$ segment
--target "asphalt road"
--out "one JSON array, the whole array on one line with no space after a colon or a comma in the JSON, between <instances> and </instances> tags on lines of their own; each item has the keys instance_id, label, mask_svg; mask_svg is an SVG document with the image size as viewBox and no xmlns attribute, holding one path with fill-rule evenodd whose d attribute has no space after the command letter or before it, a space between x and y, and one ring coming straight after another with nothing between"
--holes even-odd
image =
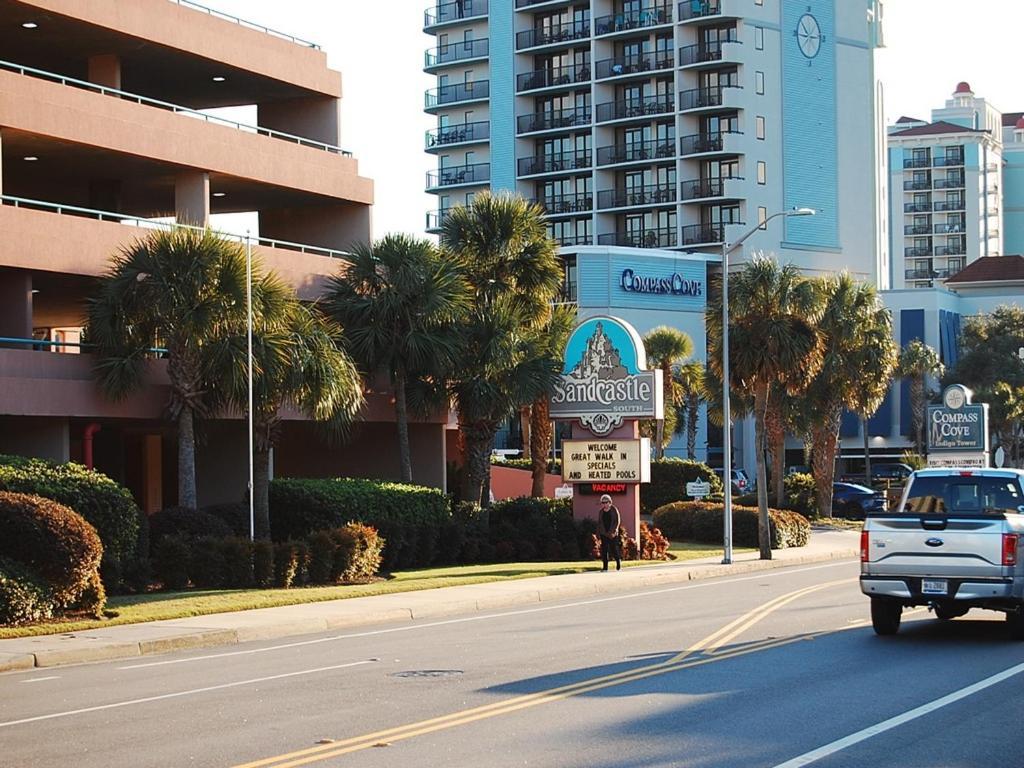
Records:
<instances>
[{"instance_id":1,"label":"asphalt road","mask_svg":"<svg viewBox=\"0 0 1024 768\"><path fill-rule=\"evenodd\" d=\"M857 766L914 768L1024 766L1024 643L1009 642L1001 615L980 612L942 623L925 611L910 613L897 637L877 638L867 622L868 604L856 585L857 563L842 562L777 570L614 596L451 619L126 661L0 675L0 767L206 766L276 768L299 766L702 766L783 768Z\"/></svg>"}]
</instances>

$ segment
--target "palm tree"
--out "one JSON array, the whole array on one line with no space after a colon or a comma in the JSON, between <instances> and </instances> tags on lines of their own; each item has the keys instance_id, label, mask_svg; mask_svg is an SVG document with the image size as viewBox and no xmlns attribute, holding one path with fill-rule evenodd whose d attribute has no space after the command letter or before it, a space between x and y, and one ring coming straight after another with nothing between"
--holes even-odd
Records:
<instances>
[{"instance_id":1,"label":"palm tree","mask_svg":"<svg viewBox=\"0 0 1024 768\"><path fill-rule=\"evenodd\" d=\"M759 546L761 559L771 559L765 455L766 413L772 387L784 387L793 395L808 386L821 364L823 343L815 325L822 312L822 302L813 284L801 276L799 271L792 263L781 266L772 258L757 255L730 279L730 387L752 396L755 421L755 444L759 514ZM720 297L717 308L711 303L706 312L710 361L716 375L721 378L722 323Z\"/></svg>"},{"instance_id":2,"label":"palm tree","mask_svg":"<svg viewBox=\"0 0 1024 768\"><path fill-rule=\"evenodd\" d=\"M935 349L917 339L908 343L899 354L896 370L897 377L910 379L911 432L918 455L923 455L923 428L925 421L926 389L926 377L941 377L945 369Z\"/></svg>"},{"instance_id":3,"label":"palm tree","mask_svg":"<svg viewBox=\"0 0 1024 768\"><path fill-rule=\"evenodd\" d=\"M407 390L411 378L441 369L455 358L457 346L454 323L468 309L470 298L469 287L453 259L443 257L429 241L400 234L386 236L371 245L359 244L346 256L339 275L329 280L325 300L325 310L342 325L347 348L367 374L386 373L394 390L400 473L404 483L413 480L409 433L409 412Z\"/></svg>"},{"instance_id":4,"label":"palm tree","mask_svg":"<svg viewBox=\"0 0 1024 768\"><path fill-rule=\"evenodd\" d=\"M676 383L681 391L685 416L685 432L687 440L687 457L692 460L696 458L696 442L698 429L699 409L701 401L705 399L705 366L699 362L693 361L676 367L674 374Z\"/></svg>"},{"instance_id":5,"label":"palm tree","mask_svg":"<svg viewBox=\"0 0 1024 768\"><path fill-rule=\"evenodd\" d=\"M211 343L245 320L246 282L245 255L241 245L223 238L208 230L177 228L154 232L116 254L96 293L88 302L87 333L97 346L99 361L95 369L98 382L108 396L120 400L141 384L150 350L156 343L165 348L171 393L168 408L170 417L178 423L178 504L192 509L197 506L195 455L195 419L210 413L210 394L217 381L211 375L208 351Z\"/></svg>"},{"instance_id":6,"label":"palm tree","mask_svg":"<svg viewBox=\"0 0 1024 768\"><path fill-rule=\"evenodd\" d=\"M836 276L819 280L827 304L817 327L825 342L822 364L813 381L801 397L802 409L813 448L813 472L817 489L818 513L831 517L835 458L840 424L844 408L868 415L877 409L889 388L896 359L889 311L883 307L873 286L855 281L847 272Z\"/></svg>"},{"instance_id":7,"label":"palm tree","mask_svg":"<svg viewBox=\"0 0 1024 768\"><path fill-rule=\"evenodd\" d=\"M657 423L656 444L656 458L661 459L664 454L664 447L675 431L675 407L681 398L681 394L676 386L673 371L674 367L693 354L693 340L685 333L669 326L660 326L651 330L643 339L649 364L662 370L665 414L667 418ZM666 428L665 421L670 421L670 428Z\"/></svg>"},{"instance_id":8,"label":"palm tree","mask_svg":"<svg viewBox=\"0 0 1024 768\"><path fill-rule=\"evenodd\" d=\"M442 224L441 244L458 259L472 291L472 309L459 321L459 357L446 379L458 414L459 427L467 457L460 498L479 503L485 475L489 472L489 456L499 425L521 407L550 391L560 368L561 350L554 360L548 355L542 329L550 313L550 305L562 285L562 270L555 243L548 237L541 208L516 195L484 193L476 196L470 206L453 208Z\"/></svg>"},{"instance_id":9,"label":"palm tree","mask_svg":"<svg viewBox=\"0 0 1024 768\"><path fill-rule=\"evenodd\" d=\"M529 406L529 427L531 471L532 479L531 497L544 497L544 481L553 439L553 431L550 416L550 391L545 391ZM557 305L552 307L551 316L539 331L543 354L547 359L558 360L564 355L564 350L576 318L575 306Z\"/></svg>"}]
</instances>

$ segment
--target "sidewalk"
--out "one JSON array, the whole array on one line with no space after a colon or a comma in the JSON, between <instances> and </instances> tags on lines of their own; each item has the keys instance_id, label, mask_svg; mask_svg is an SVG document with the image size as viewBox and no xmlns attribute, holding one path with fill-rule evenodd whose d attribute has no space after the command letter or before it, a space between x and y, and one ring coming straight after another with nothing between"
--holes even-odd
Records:
<instances>
[{"instance_id":1,"label":"sidewalk","mask_svg":"<svg viewBox=\"0 0 1024 768\"><path fill-rule=\"evenodd\" d=\"M859 532L815 529L806 547L773 551L773 561L760 561L756 552L736 556L732 565L721 565L720 557L626 568L619 572L603 573L597 571L295 605L118 626L75 633L0 640L0 672L152 655L184 649L237 645L246 641L271 639L385 623L449 617L537 603L599 595L830 560L858 557Z\"/></svg>"}]
</instances>

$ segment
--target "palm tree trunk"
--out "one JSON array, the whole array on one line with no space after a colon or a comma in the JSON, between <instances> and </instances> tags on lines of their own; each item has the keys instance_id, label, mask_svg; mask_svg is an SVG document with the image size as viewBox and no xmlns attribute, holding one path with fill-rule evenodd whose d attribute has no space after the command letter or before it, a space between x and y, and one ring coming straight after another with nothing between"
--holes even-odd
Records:
<instances>
[{"instance_id":1,"label":"palm tree trunk","mask_svg":"<svg viewBox=\"0 0 1024 768\"><path fill-rule=\"evenodd\" d=\"M688 402L687 409L687 455L690 460L696 459L696 445L698 426L700 398L694 393L690 393L687 397Z\"/></svg>"},{"instance_id":2,"label":"palm tree trunk","mask_svg":"<svg viewBox=\"0 0 1024 768\"><path fill-rule=\"evenodd\" d=\"M183 405L178 418L178 506L193 509L197 508L194 413L187 405Z\"/></svg>"},{"instance_id":3,"label":"palm tree trunk","mask_svg":"<svg viewBox=\"0 0 1024 768\"><path fill-rule=\"evenodd\" d=\"M460 493L460 500L467 501L484 506L489 506L489 499L482 498L485 475L489 473L489 460L490 450L494 440L494 434L485 425L476 424L469 426L463 425L459 428L463 430L466 455L462 486Z\"/></svg>"},{"instance_id":4,"label":"palm tree trunk","mask_svg":"<svg viewBox=\"0 0 1024 768\"><path fill-rule=\"evenodd\" d=\"M540 398L532 404L530 422L530 448L532 481L531 496L539 498L544 496L544 485L547 466L553 436L549 410L549 401L545 398Z\"/></svg>"},{"instance_id":5,"label":"palm tree trunk","mask_svg":"<svg viewBox=\"0 0 1024 768\"><path fill-rule=\"evenodd\" d=\"M924 421L924 383L923 376L913 376L910 387L910 401L913 438L916 452L919 456L923 455L923 444L922 433Z\"/></svg>"},{"instance_id":6,"label":"palm tree trunk","mask_svg":"<svg viewBox=\"0 0 1024 768\"><path fill-rule=\"evenodd\" d=\"M257 444L254 449L253 462L253 492L254 533L255 539L270 539L269 490L270 460L270 449Z\"/></svg>"},{"instance_id":7,"label":"palm tree trunk","mask_svg":"<svg viewBox=\"0 0 1024 768\"><path fill-rule=\"evenodd\" d=\"M820 421L812 433L813 449L813 473L815 480L817 494L818 514L824 517L832 517L832 496L836 448L841 413L837 412Z\"/></svg>"},{"instance_id":8,"label":"palm tree trunk","mask_svg":"<svg viewBox=\"0 0 1024 768\"><path fill-rule=\"evenodd\" d=\"M775 503L778 507L782 506L784 499L785 427L782 421L781 404L778 397L770 398L765 422L766 430L766 438L771 459L771 478Z\"/></svg>"},{"instance_id":9,"label":"palm tree trunk","mask_svg":"<svg viewBox=\"0 0 1024 768\"><path fill-rule=\"evenodd\" d=\"M399 455L400 461L400 475L403 483L412 483L411 447L409 437L405 371L400 366L395 373L395 401L396 423L398 434Z\"/></svg>"},{"instance_id":10,"label":"palm tree trunk","mask_svg":"<svg viewBox=\"0 0 1024 768\"><path fill-rule=\"evenodd\" d=\"M536 406L536 402L531 406L524 406L520 408L521 449L524 459L531 460L533 443L532 434L532 427L533 411Z\"/></svg>"},{"instance_id":11,"label":"palm tree trunk","mask_svg":"<svg viewBox=\"0 0 1024 768\"><path fill-rule=\"evenodd\" d=\"M767 471L765 459L765 417L770 386L766 383L758 383L755 388L755 445L758 505L759 509L758 521L758 536L760 555L760 560L772 560L770 536L770 526L767 495Z\"/></svg>"},{"instance_id":12,"label":"palm tree trunk","mask_svg":"<svg viewBox=\"0 0 1024 768\"><path fill-rule=\"evenodd\" d=\"M861 425L863 437L864 456L865 464L865 485L870 487L871 483L871 464L869 448L868 422L867 418L861 417Z\"/></svg>"},{"instance_id":13,"label":"palm tree trunk","mask_svg":"<svg viewBox=\"0 0 1024 768\"><path fill-rule=\"evenodd\" d=\"M656 419L656 445L655 456L656 460L662 459L664 455L664 419Z\"/></svg>"}]
</instances>

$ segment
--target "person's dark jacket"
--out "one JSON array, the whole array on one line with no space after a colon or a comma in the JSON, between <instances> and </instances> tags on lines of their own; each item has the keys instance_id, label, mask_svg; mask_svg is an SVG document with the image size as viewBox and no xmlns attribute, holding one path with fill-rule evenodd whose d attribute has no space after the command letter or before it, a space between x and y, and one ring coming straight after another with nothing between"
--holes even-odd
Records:
<instances>
[{"instance_id":1,"label":"person's dark jacket","mask_svg":"<svg viewBox=\"0 0 1024 768\"><path fill-rule=\"evenodd\" d=\"M600 536L611 538L616 537L621 523L620 513L614 505L609 505L608 509L600 511L598 517L598 532Z\"/></svg>"}]
</instances>

